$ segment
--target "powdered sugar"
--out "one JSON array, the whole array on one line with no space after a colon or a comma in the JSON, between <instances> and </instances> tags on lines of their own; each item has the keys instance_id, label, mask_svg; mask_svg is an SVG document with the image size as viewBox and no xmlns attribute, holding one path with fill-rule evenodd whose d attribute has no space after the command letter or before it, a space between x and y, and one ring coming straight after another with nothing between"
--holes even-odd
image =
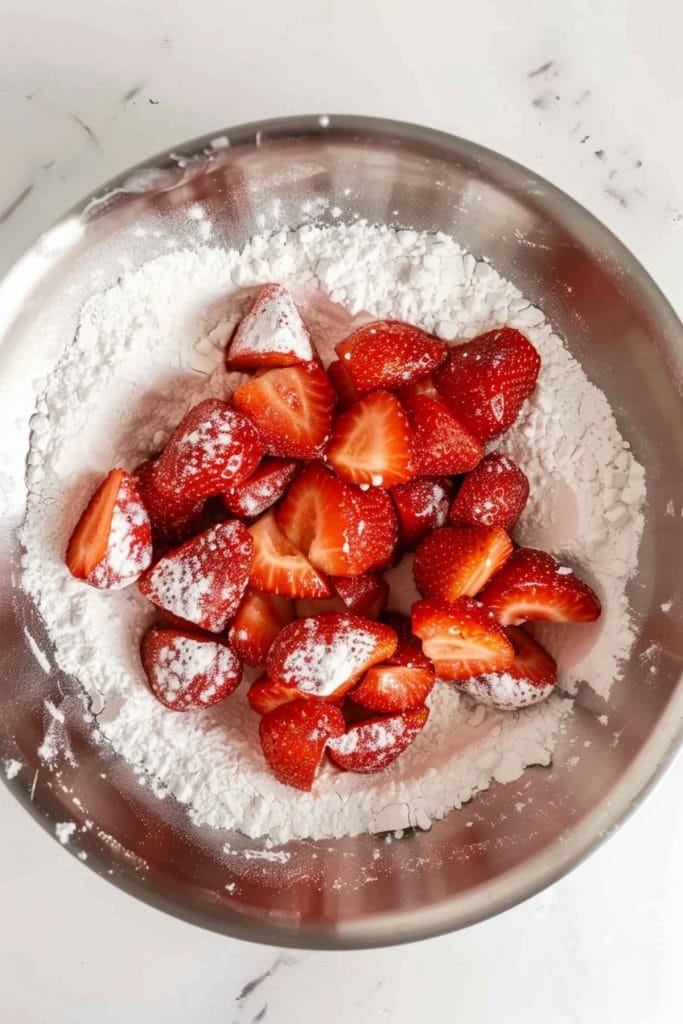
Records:
<instances>
[{"instance_id":1,"label":"powdered sugar","mask_svg":"<svg viewBox=\"0 0 683 1024\"><path fill-rule=\"evenodd\" d=\"M535 686L518 676L503 672L486 674L482 676L463 681L460 687L466 694L478 703L492 706L502 710L515 710L533 705L545 699L552 692L554 685Z\"/></svg>"},{"instance_id":2,"label":"powdered sugar","mask_svg":"<svg viewBox=\"0 0 683 1024\"><path fill-rule=\"evenodd\" d=\"M314 359L309 334L289 293L280 286L271 285L259 292L253 308L239 325L230 346L230 359L236 359L248 355L274 353L291 356L293 360L307 362Z\"/></svg>"},{"instance_id":3,"label":"powdered sugar","mask_svg":"<svg viewBox=\"0 0 683 1024\"><path fill-rule=\"evenodd\" d=\"M285 685L298 686L302 691L318 696L327 696L334 693L353 675L357 675L375 649L377 641L371 634L352 625L352 617L341 615L335 617L339 624L331 636L326 635L326 631L321 629L319 620L313 619L303 620L303 641L287 654L283 661L282 670L277 679Z\"/></svg>"},{"instance_id":4,"label":"powdered sugar","mask_svg":"<svg viewBox=\"0 0 683 1024\"><path fill-rule=\"evenodd\" d=\"M210 705L217 692L217 681L233 676L238 669L237 659L225 645L209 641L182 636L173 636L161 649L155 663L154 681L160 697L164 702L175 706L203 704Z\"/></svg>"},{"instance_id":5,"label":"powdered sugar","mask_svg":"<svg viewBox=\"0 0 683 1024\"><path fill-rule=\"evenodd\" d=\"M114 506L107 549L104 557L91 573L89 579L94 585L119 589L133 584L149 566L152 560L151 528L147 512L140 502L128 478L124 477Z\"/></svg>"}]
</instances>

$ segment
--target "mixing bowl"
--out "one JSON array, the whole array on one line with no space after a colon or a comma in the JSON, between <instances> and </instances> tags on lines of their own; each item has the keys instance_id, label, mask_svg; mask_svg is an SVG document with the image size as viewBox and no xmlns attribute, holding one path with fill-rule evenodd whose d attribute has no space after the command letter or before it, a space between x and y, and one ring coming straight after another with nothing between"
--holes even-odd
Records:
<instances>
[{"instance_id":1,"label":"mixing bowl","mask_svg":"<svg viewBox=\"0 0 683 1024\"><path fill-rule=\"evenodd\" d=\"M0 756L24 766L7 784L36 820L53 833L58 823L75 823L67 848L105 878L155 906L208 928L246 939L305 947L360 947L412 940L462 927L517 903L563 875L621 823L671 757L680 737L682 708L683 601L663 612L683 577L683 329L661 293L630 253L586 211L534 173L468 141L415 126L363 118L311 116L246 125L188 143L129 171L77 206L35 244L0 285L0 432L15 441L1 475L2 627L0 709ZM50 641L30 600L20 589L18 529L25 503L24 471L34 384L72 336L96 267L103 288L122 272L166 250L164 236L201 201L211 220L213 242L239 248L252 234L305 223L360 218L404 228L447 232L476 255L484 255L546 313L594 382L607 393L623 434L646 470L648 494L639 574L629 589L639 633L629 664L607 707L589 690L581 691L551 769L531 769L518 784L494 785L471 805L431 827L388 842L370 836L289 843L283 856L241 836L193 827L184 810L169 799L159 800L106 745L93 743L76 682L54 669ZM68 735L71 754L49 767L38 753L47 729ZM51 719L45 699L59 706L64 723ZM524 784L525 814L513 813ZM608 711L609 729L597 720Z\"/></svg>"}]
</instances>

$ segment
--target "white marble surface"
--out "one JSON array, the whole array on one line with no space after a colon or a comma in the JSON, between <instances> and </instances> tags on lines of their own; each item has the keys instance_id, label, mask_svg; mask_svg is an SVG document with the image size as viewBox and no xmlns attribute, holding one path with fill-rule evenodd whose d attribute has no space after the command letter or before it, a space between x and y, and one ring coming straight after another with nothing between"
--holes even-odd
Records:
<instances>
[{"instance_id":1,"label":"white marble surface","mask_svg":"<svg viewBox=\"0 0 683 1024\"><path fill-rule=\"evenodd\" d=\"M683 14L677 0L576 0L570 5L537 0L358 0L291 0L286 4L233 0L122 0L105 5L76 0L0 0L0 136L4 166L0 181L0 272L68 205L124 167L188 137L250 119L301 112L359 112L418 121L472 138L534 167L591 209L634 250L683 316L683 79L680 52ZM143 906L97 878L35 826L1 787L0 903L4 925L0 938L0 1019L11 1024L230 1022L324 1020L335 1022L478 1022L672 1024L683 1019L681 948L683 833L680 804L683 764L679 761L632 821L584 865L552 889L509 913L454 936L386 951L336 954L280 953L207 934Z\"/></svg>"}]
</instances>

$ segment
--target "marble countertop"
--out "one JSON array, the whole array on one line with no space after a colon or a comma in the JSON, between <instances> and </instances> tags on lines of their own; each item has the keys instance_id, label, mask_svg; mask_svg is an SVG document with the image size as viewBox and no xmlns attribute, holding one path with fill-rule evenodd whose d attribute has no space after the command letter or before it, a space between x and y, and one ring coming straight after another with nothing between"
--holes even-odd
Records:
<instances>
[{"instance_id":1,"label":"marble countertop","mask_svg":"<svg viewBox=\"0 0 683 1024\"><path fill-rule=\"evenodd\" d=\"M116 4L0 0L0 139L4 156L0 187L0 273L64 209L123 168L187 138L251 119L314 111L367 113L419 122L471 138L533 167L588 207L636 253L683 317L683 80L680 56L683 12L676 1L575 0L571 8L541 0L480 0L477 5L455 0L347 0L343 5L304 0L269 6L248 0L180 0L163 6L150 0L117 0ZM682 1017L683 821L679 810L683 768L680 758L641 809L603 848L565 879L519 908L458 934L402 948L354 953L283 952L213 936L152 910L98 879L39 829L0 786L0 897L5 925L0 938L0 1011L11 1024L90 1024L94 1021L157 1024L194 1020L215 1024L314 1020L403 1023L414 1020L483 1022L672 1024Z\"/></svg>"}]
</instances>

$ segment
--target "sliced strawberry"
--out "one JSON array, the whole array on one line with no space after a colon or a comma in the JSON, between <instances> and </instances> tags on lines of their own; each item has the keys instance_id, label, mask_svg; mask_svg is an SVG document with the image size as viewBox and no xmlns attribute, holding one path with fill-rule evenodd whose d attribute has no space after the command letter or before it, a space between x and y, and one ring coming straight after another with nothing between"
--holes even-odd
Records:
<instances>
[{"instance_id":1,"label":"sliced strawberry","mask_svg":"<svg viewBox=\"0 0 683 1024\"><path fill-rule=\"evenodd\" d=\"M434 378L432 374L428 374L399 387L394 387L394 391L402 402L415 395L427 395L438 400L440 397L434 382Z\"/></svg>"},{"instance_id":2,"label":"sliced strawberry","mask_svg":"<svg viewBox=\"0 0 683 1024\"><path fill-rule=\"evenodd\" d=\"M237 610L247 585L253 555L254 541L241 522L234 520L212 527L161 557L141 578L138 585L140 592L158 607L188 622L214 633L221 632Z\"/></svg>"},{"instance_id":3,"label":"sliced strawberry","mask_svg":"<svg viewBox=\"0 0 683 1024\"><path fill-rule=\"evenodd\" d=\"M420 707L423 705L434 684L435 676L433 667L424 668L382 664L371 668L360 683L350 694L354 702L369 710L384 713L400 712Z\"/></svg>"},{"instance_id":4,"label":"sliced strawberry","mask_svg":"<svg viewBox=\"0 0 683 1024\"><path fill-rule=\"evenodd\" d=\"M358 401L359 396L353 385L347 371L341 361L336 360L331 363L327 369L328 376L336 394L337 402L337 407L343 412L351 408Z\"/></svg>"},{"instance_id":5,"label":"sliced strawberry","mask_svg":"<svg viewBox=\"0 0 683 1024\"><path fill-rule=\"evenodd\" d=\"M514 647L491 613L476 601L468 597L461 597L452 604L440 600L428 599L416 602L412 610L412 627L414 632L422 641L423 652L432 662L438 677L444 680L459 681L470 677L506 671L514 660Z\"/></svg>"},{"instance_id":6,"label":"sliced strawberry","mask_svg":"<svg viewBox=\"0 0 683 1024\"><path fill-rule=\"evenodd\" d=\"M359 400L352 408L336 420L327 449L327 458L341 478L348 482L389 487L414 477L412 431L408 417L401 403L387 391L376 391Z\"/></svg>"},{"instance_id":7,"label":"sliced strawberry","mask_svg":"<svg viewBox=\"0 0 683 1024\"><path fill-rule=\"evenodd\" d=\"M298 463L290 459L269 458L262 461L251 476L222 495L223 501L228 511L237 517L252 518L259 516L279 500L283 495L298 470Z\"/></svg>"},{"instance_id":8,"label":"sliced strawberry","mask_svg":"<svg viewBox=\"0 0 683 1024\"><path fill-rule=\"evenodd\" d=\"M284 598L249 588L243 598L230 628L229 637L230 646L240 660L251 666L263 668L269 648L282 627L294 619L294 611L291 601Z\"/></svg>"},{"instance_id":9,"label":"sliced strawberry","mask_svg":"<svg viewBox=\"0 0 683 1024\"><path fill-rule=\"evenodd\" d=\"M414 435L414 462L416 473L420 475L446 475L459 474L472 469L482 459L483 449L477 437L460 422L439 399L425 394L418 394L405 400L405 407L408 412Z\"/></svg>"},{"instance_id":10,"label":"sliced strawberry","mask_svg":"<svg viewBox=\"0 0 683 1024\"><path fill-rule=\"evenodd\" d=\"M452 347L445 362L434 374L436 386L444 401L459 420L484 442L501 434L514 422L524 402L534 390L540 367L540 356L529 340L517 330L506 327L483 334L471 341Z\"/></svg>"},{"instance_id":11,"label":"sliced strawberry","mask_svg":"<svg viewBox=\"0 0 683 1024\"><path fill-rule=\"evenodd\" d=\"M251 708L259 715L264 715L278 707L296 700L308 699L295 687L289 687L271 680L266 675L251 684L247 692L247 700Z\"/></svg>"},{"instance_id":12,"label":"sliced strawberry","mask_svg":"<svg viewBox=\"0 0 683 1024\"><path fill-rule=\"evenodd\" d=\"M336 346L336 352L347 370L356 390L361 394L380 389L389 389L406 384L429 373L442 362L446 355L447 347L445 343L412 325L396 321L377 321L361 327L348 338Z\"/></svg>"},{"instance_id":13,"label":"sliced strawberry","mask_svg":"<svg viewBox=\"0 0 683 1024\"><path fill-rule=\"evenodd\" d=\"M406 616L400 613L390 612L383 617L383 621L396 632L398 639L398 644L394 653L385 659L388 664L413 668L427 669L433 672L431 662L423 652L421 643L412 632L411 620Z\"/></svg>"},{"instance_id":14,"label":"sliced strawberry","mask_svg":"<svg viewBox=\"0 0 683 1024\"><path fill-rule=\"evenodd\" d=\"M459 528L446 527L435 531L421 542L416 551L413 568L417 589L423 597L436 597L451 602L463 595L475 596L493 575L509 558L513 549L511 540L503 530L495 527L472 526Z\"/></svg>"},{"instance_id":15,"label":"sliced strawberry","mask_svg":"<svg viewBox=\"0 0 683 1024\"><path fill-rule=\"evenodd\" d=\"M320 454L330 429L335 398L334 392L325 372L314 363L258 372L254 377L237 388L232 397L235 407L251 419L256 425L271 455L312 460Z\"/></svg>"},{"instance_id":16,"label":"sliced strawberry","mask_svg":"<svg viewBox=\"0 0 683 1024\"><path fill-rule=\"evenodd\" d=\"M249 578L250 585L259 590L289 598L324 598L332 596L334 592L326 580L312 565L298 547L292 544L279 527L271 509L248 528L254 544L254 552Z\"/></svg>"},{"instance_id":17,"label":"sliced strawberry","mask_svg":"<svg viewBox=\"0 0 683 1024\"><path fill-rule=\"evenodd\" d=\"M135 469L133 477L142 501L149 515L154 543L158 545L178 544L198 530L205 498L187 497L173 490L172 484L161 486L159 473L155 461L147 460Z\"/></svg>"},{"instance_id":18,"label":"sliced strawberry","mask_svg":"<svg viewBox=\"0 0 683 1024\"><path fill-rule=\"evenodd\" d=\"M452 482L445 476L417 477L406 483L391 488L391 494L398 512L401 541L404 548L411 550L426 536L434 530L443 527L446 523L454 489Z\"/></svg>"},{"instance_id":19,"label":"sliced strawberry","mask_svg":"<svg viewBox=\"0 0 683 1024\"><path fill-rule=\"evenodd\" d=\"M131 476L122 469L113 469L108 475L91 498L76 526L68 543L65 562L73 576L99 589L119 589L134 583L148 567L152 559L152 539L150 519Z\"/></svg>"},{"instance_id":20,"label":"sliced strawberry","mask_svg":"<svg viewBox=\"0 0 683 1024\"><path fill-rule=\"evenodd\" d=\"M153 693L162 704L171 710L184 711L206 708L226 698L240 683L242 676L242 665L225 640L172 629L153 628L144 636L141 646L142 663Z\"/></svg>"},{"instance_id":21,"label":"sliced strawberry","mask_svg":"<svg viewBox=\"0 0 683 1024\"><path fill-rule=\"evenodd\" d=\"M449 512L449 524L453 526L474 525L495 526L508 531L514 526L526 503L529 493L529 482L522 470L505 455L495 452L486 456L464 479Z\"/></svg>"},{"instance_id":22,"label":"sliced strawberry","mask_svg":"<svg viewBox=\"0 0 683 1024\"><path fill-rule=\"evenodd\" d=\"M296 618L302 619L323 614L329 612L343 612L347 611L347 607L341 597L336 593L332 598L316 600L314 599L297 599L294 603L294 607Z\"/></svg>"},{"instance_id":23,"label":"sliced strawberry","mask_svg":"<svg viewBox=\"0 0 683 1024\"><path fill-rule=\"evenodd\" d=\"M480 599L492 612L502 625L517 625L528 620L544 620L558 622L592 622L600 616L601 608L599 599L588 585L575 576L572 569L564 566L546 552L528 548L519 548L479 595Z\"/></svg>"},{"instance_id":24,"label":"sliced strawberry","mask_svg":"<svg viewBox=\"0 0 683 1024\"><path fill-rule=\"evenodd\" d=\"M239 324L232 339L227 356L227 366L234 370L253 370L265 367L283 367L310 362L316 358L307 329L291 296L285 288L277 284L265 284L259 291L250 310Z\"/></svg>"},{"instance_id":25,"label":"sliced strawberry","mask_svg":"<svg viewBox=\"0 0 683 1024\"><path fill-rule=\"evenodd\" d=\"M426 723L430 712L425 706L402 713L358 722L350 726L344 734L329 740L328 751L332 760L342 769L358 773L373 773L383 770L398 758L414 740Z\"/></svg>"},{"instance_id":26,"label":"sliced strawberry","mask_svg":"<svg viewBox=\"0 0 683 1024\"><path fill-rule=\"evenodd\" d=\"M490 673L461 681L458 685L466 694L479 703L492 706L502 710L516 710L533 705L547 698L553 690L557 679L557 666L549 653L521 628L509 627L505 631L514 648L515 654L512 664L502 672Z\"/></svg>"},{"instance_id":27,"label":"sliced strawberry","mask_svg":"<svg viewBox=\"0 0 683 1024\"><path fill-rule=\"evenodd\" d=\"M367 491L341 481L319 463L312 463L296 478L275 514L279 527L292 543L321 571L337 576L354 576L390 562L396 544L398 528L395 510L388 495L374 488Z\"/></svg>"},{"instance_id":28,"label":"sliced strawberry","mask_svg":"<svg viewBox=\"0 0 683 1024\"><path fill-rule=\"evenodd\" d=\"M354 685L371 666L382 661L393 653L397 645L397 635L390 627L350 613L329 613L299 620L284 627L271 646L266 663L267 675L273 680L289 686L297 686L304 694L327 698L339 698Z\"/></svg>"},{"instance_id":29,"label":"sliced strawberry","mask_svg":"<svg viewBox=\"0 0 683 1024\"><path fill-rule=\"evenodd\" d=\"M345 726L343 715L339 709L321 700L313 699L300 699L282 705L263 715L260 722L259 731L261 746L266 762L280 782L305 791L311 789L326 746L330 739L343 734Z\"/></svg>"},{"instance_id":30,"label":"sliced strawberry","mask_svg":"<svg viewBox=\"0 0 683 1024\"><path fill-rule=\"evenodd\" d=\"M366 573L353 577L332 577L331 582L337 593L342 599L347 609L353 613L375 619L383 612L386 607L389 594L389 584L380 576L373 573Z\"/></svg>"}]
</instances>

